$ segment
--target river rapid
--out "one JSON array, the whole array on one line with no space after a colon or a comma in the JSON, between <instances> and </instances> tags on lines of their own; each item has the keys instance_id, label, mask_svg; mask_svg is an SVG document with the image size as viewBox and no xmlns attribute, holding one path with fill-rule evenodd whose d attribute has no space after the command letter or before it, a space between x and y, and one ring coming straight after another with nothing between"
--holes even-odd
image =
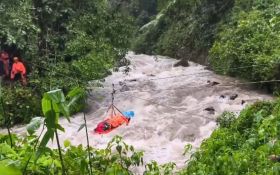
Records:
<instances>
[{"instance_id":1,"label":"river rapid","mask_svg":"<svg viewBox=\"0 0 280 175\"><path fill-rule=\"evenodd\" d=\"M218 75L208 70L204 66L190 62L190 67L173 67L177 60L160 56L136 55L129 53L126 57L131 61L130 70L126 75L124 72L126 68L122 67L118 72L114 72L104 80L102 88L90 87L92 90L91 96L88 101L90 108L86 116L88 124L88 128L91 132L96 126L100 122L105 119L105 114L111 102L112 84L115 84L116 93L114 103L121 111L132 110L136 113L128 126L123 125L106 135L96 135L90 134L90 145L99 148L105 148L107 144L114 136L118 135L122 136L124 141L128 144L134 145L136 149L144 151L144 161L147 162L154 160L161 164L169 162L175 162L178 168L182 168L189 157L183 155L185 144L191 144L194 150L198 148L203 140L209 137L215 128L217 128L215 119L225 111L230 111L238 114L243 109L248 105L259 100L271 100L272 97L264 93L252 90L251 88L239 85L240 81L233 78ZM62 118L60 122L65 129L65 133L58 133L62 144L65 139L70 140L73 145L86 144L86 138L84 130L76 132L83 123L83 114L78 114L71 118L71 123ZM24 127L15 127L11 131L25 136L26 131ZM56 143L49 143L49 146L56 147ZM139 169L134 172L139 173L144 170Z\"/></svg>"}]
</instances>

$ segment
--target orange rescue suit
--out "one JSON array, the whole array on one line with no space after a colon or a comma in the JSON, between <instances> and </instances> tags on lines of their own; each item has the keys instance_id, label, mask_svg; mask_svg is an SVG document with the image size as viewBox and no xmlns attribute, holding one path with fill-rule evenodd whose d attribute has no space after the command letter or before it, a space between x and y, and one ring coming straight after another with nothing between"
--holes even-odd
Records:
<instances>
[{"instance_id":1,"label":"orange rescue suit","mask_svg":"<svg viewBox=\"0 0 280 175\"><path fill-rule=\"evenodd\" d=\"M11 79L14 79L16 74L20 73L23 78L26 74L26 69L22 62L16 62L14 63L13 64L11 74Z\"/></svg>"},{"instance_id":2,"label":"orange rescue suit","mask_svg":"<svg viewBox=\"0 0 280 175\"><path fill-rule=\"evenodd\" d=\"M111 125L112 129L113 128L117 127L125 123L128 124L129 122L128 118L125 117L121 115L116 115L118 116L115 116L105 121L107 122L107 123Z\"/></svg>"}]
</instances>

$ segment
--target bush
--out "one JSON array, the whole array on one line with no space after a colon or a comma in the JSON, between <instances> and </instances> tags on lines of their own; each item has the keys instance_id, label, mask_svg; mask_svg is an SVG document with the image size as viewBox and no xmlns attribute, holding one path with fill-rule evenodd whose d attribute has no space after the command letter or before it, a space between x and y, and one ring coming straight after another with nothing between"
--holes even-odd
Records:
<instances>
[{"instance_id":1,"label":"bush","mask_svg":"<svg viewBox=\"0 0 280 175\"><path fill-rule=\"evenodd\" d=\"M236 117L234 113L230 112L225 112L217 118L217 121L216 121L219 126L219 127L223 127L227 128L231 126L231 124L235 121Z\"/></svg>"},{"instance_id":2,"label":"bush","mask_svg":"<svg viewBox=\"0 0 280 175\"><path fill-rule=\"evenodd\" d=\"M71 89L77 86L83 88L87 86L89 81L94 80L101 79L110 74L110 69L119 65L120 60L122 60L127 52L130 45L130 39L134 30L132 18L126 13L119 10L118 5L114 6L107 1L93 2L89 0L70 2L65 0L58 2L51 0L42 2L29 0L23 1L18 1L14 0L10 1L5 0L0 5L0 26L2 30L0 32L0 49L8 52L11 57L18 56L22 58L27 68L28 83L28 87L23 87L16 85L11 86L2 83L8 116L12 119L12 124L27 122L34 116L41 116L40 100L43 93L52 89L60 88L66 93ZM0 116L0 126L4 121ZM80 109L84 104L82 101ZM73 112L79 109L78 108L72 111Z\"/></svg>"},{"instance_id":3,"label":"bush","mask_svg":"<svg viewBox=\"0 0 280 175\"><path fill-rule=\"evenodd\" d=\"M279 50L280 38L278 37L280 33L279 27L280 23L280 19L277 14L280 2L276 1L271 1L271 4L266 1L250 1L246 6L243 2L238 1L235 6L231 16L227 23L224 23L219 30L221 31L218 35L217 39L210 52L210 61L214 70L222 74L227 74L233 76L237 76L246 79L256 81L279 79L279 57ZM278 87L277 83L271 83L274 89ZM234 69L237 67L244 67L242 68ZM247 7L249 3L251 6Z\"/></svg>"},{"instance_id":4,"label":"bush","mask_svg":"<svg viewBox=\"0 0 280 175\"><path fill-rule=\"evenodd\" d=\"M133 50L137 52L146 53L150 54L155 53L170 56L176 58L191 60L199 62L204 61L197 58L201 55L207 54L208 51L211 47L214 41L215 36L217 32L217 27L219 23L230 10L232 8L234 1L232 0L221 0L213 2L209 0L197 1L191 1L177 0L175 1L169 1L164 9L157 15L162 17L160 17L151 22L154 25L149 25L143 33L141 29L135 40Z\"/></svg>"},{"instance_id":5,"label":"bush","mask_svg":"<svg viewBox=\"0 0 280 175\"><path fill-rule=\"evenodd\" d=\"M12 125L21 123L25 123L29 122L32 117L37 116L42 116L41 111L40 95L34 93L33 89L28 87L24 88L18 87L21 85L14 85L16 86L6 87L2 88L4 105L5 115L6 113L6 119L10 120ZM0 124L3 125L5 121L3 117Z\"/></svg>"},{"instance_id":6,"label":"bush","mask_svg":"<svg viewBox=\"0 0 280 175\"><path fill-rule=\"evenodd\" d=\"M221 127L213 132L210 138L204 141L198 151L192 155L191 159L188 165L180 174L212 174L214 175L223 174L227 175L232 174L278 174L279 172L280 164L269 159L270 155L280 155L280 145L279 138L280 129L279 100L276 102L259 102L243 110L238 118L232 121L230 125L226 124L227 127ZM222 116L233 115L228 113Z\"/></svg>"},{"instance_id":7,"label":"bush","mask_svg":"<svg viewBox=\"0 0 280 175\"><path fill-rule=\"evenodd\" d=\"M0 135L0 142L1 155L0 162L0 169L8 169L21 174L24 170L28 159L32 156L25 173L41 175L50 174L52 175L61 173L61 163L60 163L58 150L54 149L52 150L48 148L46 152L37 160L36 159L32 152L33 148L36 143L36 139L33 135L27 138L22 138L14 137L15 147L11 148L8 143L10 138ZM93 174L101 175L105 174L107 175L120 174L131 175L133 167L138 167L143 165L143 152L134 150L135 148L123 142L121 137L116 136L110 141L105 149L97 149L90 147L89 150L91 153L91 170ZM67 168L67 174L71 175L84 174L84 175L89 174L89 168L88 151L81 145L75 146L71 145L71 142L66 140L64 143L64 148L62 151L65 167ZM161 173L165 175L172 174L175 164L171 163L163 165L158 165L156 162L147 163L145 174L149 175Z\"/></svg>"}]
</instances>

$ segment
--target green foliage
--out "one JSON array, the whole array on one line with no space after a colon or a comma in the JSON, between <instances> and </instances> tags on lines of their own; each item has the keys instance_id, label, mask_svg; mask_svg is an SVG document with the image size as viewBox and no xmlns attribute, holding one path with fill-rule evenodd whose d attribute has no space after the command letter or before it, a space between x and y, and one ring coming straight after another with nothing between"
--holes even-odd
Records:
<instances>
[{"instance_id":1,"label":"green foliage","mask_svg":"<svg viewBox=\"0 0 280 175\"><path fill-rule=\"evenodd\" d=\"M105 149L100 149L90 148L90 151L93 156L91 161L92 163L92 172L95 174L100 175L107 174L105 175L125 174L129 175L133 174L131 170L133 167L137 167L143 165L143 152L135 151L134 147L127 144L122 141L122 138L117 136L110 141ZM32 150L36 140L34 136L22 139L18 138L15 138L16 143L16 147L12 149L7 143L7 138L1 135L0 140L0 169L10 169L10 171L21 172L24 167L29 155L32 154ZM68 140L62 152L64 159L65 166L69 175L84 174L84 175L89 174L88 169L88 165L87 152L82 145L76 146L72 146ZM46 148L46 150L36 162L33 155L27 170L27 174L50 174L52 175L61 173L61 165L59 158L58 151ZM161 172L167 175L171 174L175 164L171 163L161 166L152 161L147 167L146 174L158 174Z\"/></svg>"},{"instance_id":2,"label":"green foliage","mask_svg":"<svg viewBox=\"0 0 280 175\"><path fill-rule=\"evenodd\" d=\"M217 28L218 24L228 12L231 8L233 4L234 0L226 0L212 1L208 0L194 1L174 0L176 1L169 1L168 5L166 5L165 9L160 12L161 17L155 25L151 25L143 32L138 35L135 41L133 48L136 52L146 53L151 54L155 53L170 56L176 58L192 59L200 63L199 56L207 53L208 50L214 41L214 38L217 32Z\"/></svg>"},{"instance_id":3,"label":"green foliage","mask_svg":"<svg viewBox=\"0 0 280 175\"><path fill-rule=\"evenodd\" d=\"M223 114L218 117L216 121L219 126L222 127L230 127L232 123L233 123L236 118L235 114L231 112L224 112Z\"/></svg>"},{"instance_id":4,"label":"green foliage","mask_svg":"<svg viewBox=\"0 0 280 175\"><path fill-rule=\"evenodd\" d=\"M37 116L41 116L41 110L40 103L38 103L38 99L39 97L34 92L32 88L21 88L19 84L14 86L3 86L2 89L2 96L4 103L4 109L6 113L6 117L10 120L12 125L30 121L30 119L36 115ZM1 116L0 121L1 119L1 124L2 126L4 124L4 120Z\"/></svg>"},{"instance_id":5,"label":"green foliage","mask_svg":"<svg viewBox=\"0 0 280 175\"><path fill-rule=\"evenodd\" d=\"M164 2L159 1L155 0L129 0L125 1L119 0L109 0L112 6L113 6L120 10L128 12L128 14L129 14L134 17L136 26L139 27L143 26L144 25L150 21L156 14L160 9L157 9L157 8L159 4L163 5Z\"/></svg>"},{"instance_id":6,"label":"green foliage","mask_svg":"<svg viewBox=\"0 0 280 175\"><path fill-rule=\"evenodd\" d=\"M29 122L32 117L37 116L41 116L41 109L39 102L44 92L58 88L62 89L66 93L76 86L83 87L87 86L88 81L100 79L105 77L111 72L108 70L118 65L125 55L130 45L130 39L134 30L132 18L124 11L120 11L116 6L111 6L109 2L105 0L94 2L90 0L85 0L74 2L66 0L58 1L51 0L47 1L43 0L38 0L34 1L30 0L15 0L9 1L5 0L0 3L0 49L8 52L11 57L16 56L20 56L27 68L29 86L23 88L15 84L9 85L9 83L3 84L4 98L7 105L9 118L11 118L13 124L25 122ZM1 125L3 120L0 116ZM27 108L31 110L23 110Z\"/></svg>"},{"instance_id":7,"label":"green foliage","mask_svg":"<svg viewBox=\"0 0 280 175\"><path fill-rule=\"evenodd\" d=\"M144 175L170 175L174 173L174 169L176 165L175 163L169 163L162 165L158 165L158 163L154 161L151 161L153 162L147 164L146 167L146 172L145 170Z\"/></svg>"},{"instance_id":8,"label":"green foliage","mask_svg":"<svg viewBox=\"0 0 280 175\"><path fill-rule=\"evenodd\" d=\"M67 118L67 119L70 123L70 110L71 108L75 108L75 106L80 99L84 99L84 92L80 89L76 88L69 92L69 93L66 98L63 93L62 90L58 89L56 90L50 91L44 94L44 96L42 100L42 108L43 114L45 118L44 122L46 126L47 130L47 131L43 137L39 147L40 148L38 154L41 154L41 151L45 149L46 145L49 141L51 139L53 140L54 135L57 130L63 131L64 133L64 129L59 123L59 119L60 115L62 115Z\"/></svg>"},{"instance_id":9,"label":"green foliage","mask_svg":"<svg viewBox=\"0 0 280 175\"><path fill-rule=\"evenodd\" d=\"M0 33L1 43L1 47L8 45L17 45L18 49L26 50L27 55L36 52L36 46L37 34L39 33L39 29L36 24L33 23L32 12L32 0L19 0L21 1L14 0L10 1L6 0L2 0L0 6L0 26L1 30Z\"/></svg>"},{"instance_id":10,"label":"green foliage","mask_svg":"<svg viewBox=\"0 0 280 175\"><path fill-rule=\"evenodd\" d=\"M188 165L180 174L211 174L215 175L222 174L275 174L279 173L280 164L269 159L269 155L279 155L280 153L279 135L280 131L279 100L276 102L259 102L243 110L238 118L232 121L230 125L227 125L216 130L212 133L211 137L203 142L200 149L196 153L192 155L191 159ZM229 115L233 115L231 114L225 114L224 116Z\"/></svg>"},{"instance_id":11,"label":"green foliage","mask_svg":"<svg viewBox=\"0 0 280 175\"><path fill-rule=\"evenodd\" d=\"M222 74L227 74L251 80L259 81L260 80L266 80L279 79L279 47L280 41L279 36L280 32L279 28L280 20L278 7L280 3L279 1L268 1L263 0L259 1L249 1L245 3L242 1L237 1L232 12L231 16L228 20L228 22L221 25L218 37L210 52L211 59L210 60L214 70ZM274 89L278 87L277 84L271 84ZM240 66L245 68L241 69L233 69Z\"/></svg>"},{"instance_id":12,"label":"green foliage","mask_svg":"<svg viewBox=\"0 0 280 175\"><path fill-rule=\"evenodd\" d=\"M5 172L13 174L20 174L21 171L25 174L63 174L66 172L71 175L82 174L103 174L113 175L118 174L132 174L131 167L138 167L143 165L143 152L139 152L135 151L134 147L126 144L121 137L117 136L110 141L105 149L95 149L88 146L87 150L81 145L74 147L69 140L64 141L64 148L59 144L59 140L57 130L64 131L64 129L59 123L59 119L60 115L64 115L69 121L70 108L73 108L81 98L85 99L83 90L75 87L66 97L60 89L55 90L45 93L42 102L42 110L45 118L44 123L47 129L42 138L40 138L41 134L37 139L34 133L39 127L41 122L41 118L34 118L31 123L27 125L27 129L29 136L25 138L20 138L13 136L14 147L9 146L10 139L9 137L0 135L0 167L1 173ZM58 146L58 150L52 150L46 146L49 140L53 139L55 135ZM172 171L174 167L174 164L168 164L163 166L165 174ZM148 173L155 170L147 170Z\"/></svg>"}]
</instances>

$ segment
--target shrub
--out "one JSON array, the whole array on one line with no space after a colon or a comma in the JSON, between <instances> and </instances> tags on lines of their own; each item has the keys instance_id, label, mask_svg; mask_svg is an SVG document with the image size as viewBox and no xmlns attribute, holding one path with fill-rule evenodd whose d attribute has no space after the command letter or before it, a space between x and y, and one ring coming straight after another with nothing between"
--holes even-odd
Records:
<instances>
[{"instance_id":1,"label":"shrub","mask_svg":"<svg viewBox=\"0 0 280 175\"><path fill-rule=\"evenodd\" d=\"M239 77L250 80L257 81L279 79L279 48L280 40L279 36L280 32L279 27L280 23L280 19L277 14L280 2L276 1L271 2L271 4L266 1L249 1L246 5L239 0L236 4L229 20L220 27L220 32L210 52L210 61L214 70L222 74L226 74ZM264 84L272 87L271 91L275 90L279 85L276 83ZM240 68L234 69L237 67L242 67Z\"/></svg>"},{"instance_id":2,"label":"shrub","mask_svg":"<svg viewBox=\"0 0 280 175\"><path fill-rule=\"evenodd\" d=\"M223 114L218 117L216 121L217 123L220 127L224 127L226 128L230 127L233 122L235 121L236 117L234 113L230 112L224 112Z\"/></svg>"}]
</instances>

